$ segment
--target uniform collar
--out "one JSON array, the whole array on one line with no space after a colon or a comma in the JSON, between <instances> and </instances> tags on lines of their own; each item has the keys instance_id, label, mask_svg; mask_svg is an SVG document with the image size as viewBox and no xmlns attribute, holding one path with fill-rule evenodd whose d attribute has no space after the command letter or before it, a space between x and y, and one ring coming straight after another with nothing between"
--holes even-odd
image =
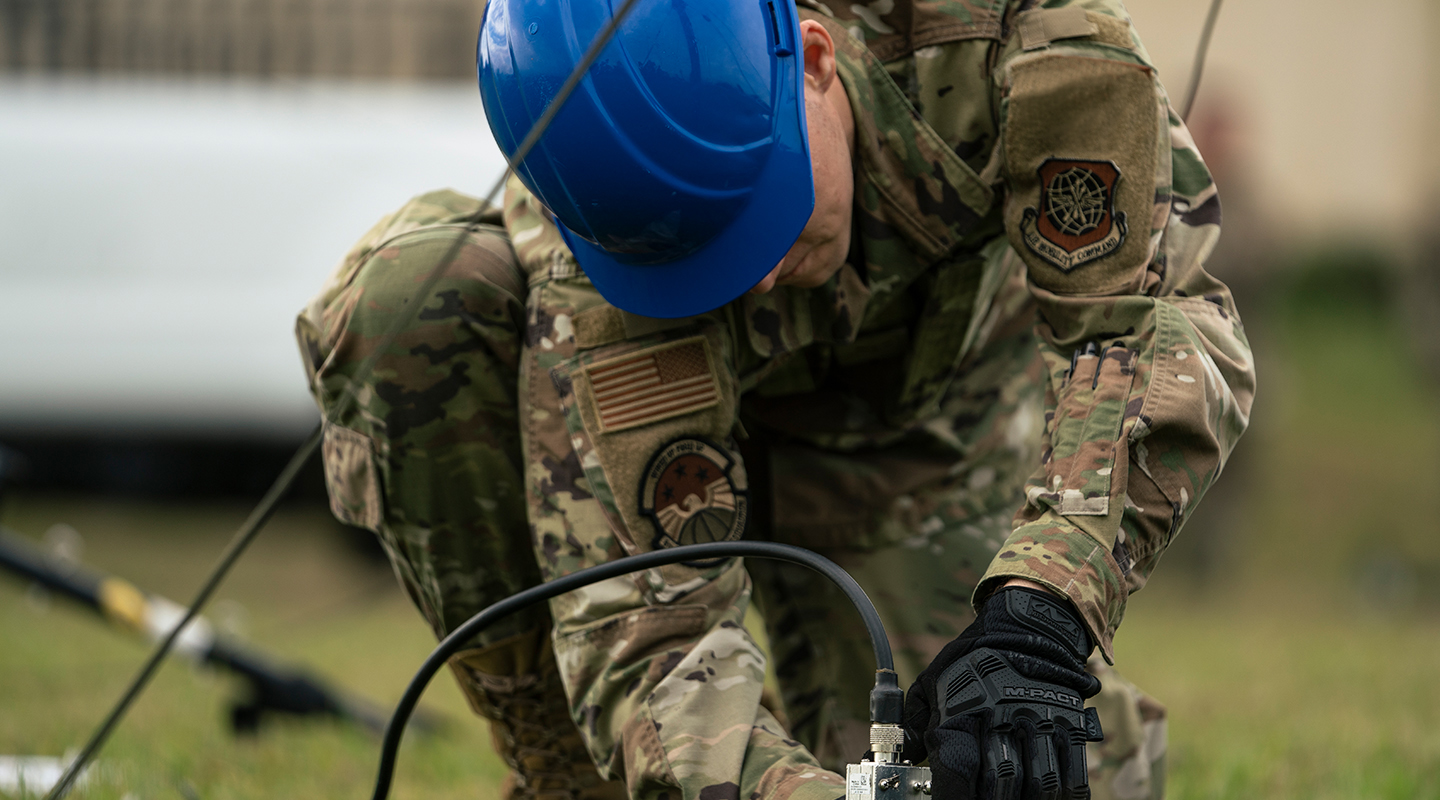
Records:
<instances>
[{"instance_id":1,"label":"uniform collar","mask_svg":"<svg viewBox=\"0 0 1440 800\"><path fill-rule=\"evenodd\" d=\"M827 284L810 290L781 286L764 295L746 295L742 300L751 346L762 356L773 356L817 342L844 344L852 342L865 323L867 312L882 309L940 259L951 253L989 212L994 194L915 110L875 56L839 24L823 16L807 13L805 17L825 24L836 44L837 67L855 119L856 142L854 223L858 246L851 251L863 259L862 265L847 264Z\"/></svg>"}]
</instances>

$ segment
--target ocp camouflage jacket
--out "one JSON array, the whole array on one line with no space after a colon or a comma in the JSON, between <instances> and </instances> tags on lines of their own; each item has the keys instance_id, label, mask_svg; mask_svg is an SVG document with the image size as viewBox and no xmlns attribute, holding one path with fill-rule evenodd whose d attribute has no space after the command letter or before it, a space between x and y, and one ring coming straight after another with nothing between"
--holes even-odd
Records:
<instances>
[{"instance_id":1,"label":"ocp camouflage jacket","mask_svg":"<svg viewBox=\"0 0 1440 800\"><path fill-rule=\"evenodd\" d=\"M719 330L707 344L719 399L710 409L683 408L713 418L695 430L723 443L743 420L826 450L857 453L912 440L946 414L941 405L957 378L973 371L986 338L1015 317L1035 313L1045 374L1043 449L1008 537L975 592L982 599L1002 578L1025 577L1064 592L1080 609L1107 658L1130 591L1140 587L1184 519L1192 512L1247 424L1255 379L1248 344L1229 291L1202 268L1220 233L1216 187L1119 3L1033 7L1034 3L885 2L845 7L814 2L801 15L825 22L838 44L840 74L856 117L856 260L820 289L777 288L769 294L742 298L702 319ZM591 375L667 331L701 327L701 321L645 321L602 303L573 314L576 356L556 366L575 396L568 405L575 434L595 440L586 476L612 490L602 494L611 525L634 549L649 549L655 526L630 499L641 484L637 475L667 437L652 425L604 426ZM513 183L505 221L533 281L585 280L526 192ZM874 522L785 536L811 543L884 539ZM939 435L929 442L963 460L968 447ZM775 498L781 530L806 526L784 510ZM1023 279L1028 299L1005 290Z\"/></svg>"}]
</instances>

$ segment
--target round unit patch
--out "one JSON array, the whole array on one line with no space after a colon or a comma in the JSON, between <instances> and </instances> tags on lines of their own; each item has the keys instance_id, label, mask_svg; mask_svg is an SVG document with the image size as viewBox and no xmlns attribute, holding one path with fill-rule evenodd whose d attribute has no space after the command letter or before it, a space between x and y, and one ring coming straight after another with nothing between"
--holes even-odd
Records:
<instances>
[{"instance_id":1,"label":"round unit patch","mask_svg":"<svg viewBox=\"0 0 1440 800\"><path fill-rule=\"evenodd\" d=\"M652 546L658 548L738 539L744 533L747 517L747 482L744 468L722 448L700 439L686 438L675 440L661 447L648 462L640 489L640 511L654 522L658 530Z\"/></svg>"}]
</instances>

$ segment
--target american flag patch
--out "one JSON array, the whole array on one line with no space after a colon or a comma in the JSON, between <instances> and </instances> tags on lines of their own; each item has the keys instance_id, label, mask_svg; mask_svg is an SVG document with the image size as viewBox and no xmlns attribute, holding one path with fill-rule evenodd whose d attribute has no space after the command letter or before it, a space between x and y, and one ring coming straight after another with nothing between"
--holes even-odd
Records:
<instances>
[{"instance_id":1,"label":"american flag patch","mask_svg":"<svg viewBox=\"0 0 1440 800\"><path fill-rule=\"evenodd\" d=\"M694 337L590 365L587 371L599 418L602 432L618 431L689 413L718 404L719 394L715 378L711 369L707 343L703 337Z\"/></svg>"}]
</instances>

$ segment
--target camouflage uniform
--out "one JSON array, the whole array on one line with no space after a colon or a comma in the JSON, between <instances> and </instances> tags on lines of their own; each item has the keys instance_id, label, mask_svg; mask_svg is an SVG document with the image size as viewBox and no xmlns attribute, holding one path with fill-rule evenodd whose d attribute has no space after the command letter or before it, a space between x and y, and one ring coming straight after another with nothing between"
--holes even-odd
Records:
<instances>
[{"instance_id":1,"label":"camouflage uniform","mask_svg":"<svg viewBox=\"0 0 1440 800\"><path fill-rule=\"evenodd\" d=\"M801 10L829 28L857 126L855 240L850 261L825 286L743 297L708 314L673 321L637 317L608 305L580 271L538 202L512 180L501 212L449 191L422 196L378 224L351 252L297 326L314 394L327 411L407 302L423 304L413 323L382 354L350 413L327 423L323 450L334 512L379 534L415 602L440 636L485 605L533 583L657 546L747 536L810 546L850 569L882 610L905 683L974 618L970 603L1013 576L1037 581L1072 599L1108 660L1129 593L1140 588L1244 429L1254 388L1249 349L1228 291L1201 268L1219 233L1216 189L1117 1L1032 9L1034 2L881 2ZM584 747L598 769L638 798L833 798L844 791L833 769L861 753L873 665L857 617L821 579L783 564L736 560L662 568L581 589L486 632L454 666L478 711L496 720L513 693L548 681L544 669L494 664L552 627L555 667ZM1163 709L1095 661L1106 690L1096 699L1112 737L1092 753L1096 796L1139 797L1162 791ZM753 595L763 614L783 698L764 695L765 655L742 624ZM409 295L461 239L437 287L424 299ZM497 735L513 764L523 763L526 740L509 727ZM613 795L593 774L555 787Z\"/></svg>"}]
</instances>

